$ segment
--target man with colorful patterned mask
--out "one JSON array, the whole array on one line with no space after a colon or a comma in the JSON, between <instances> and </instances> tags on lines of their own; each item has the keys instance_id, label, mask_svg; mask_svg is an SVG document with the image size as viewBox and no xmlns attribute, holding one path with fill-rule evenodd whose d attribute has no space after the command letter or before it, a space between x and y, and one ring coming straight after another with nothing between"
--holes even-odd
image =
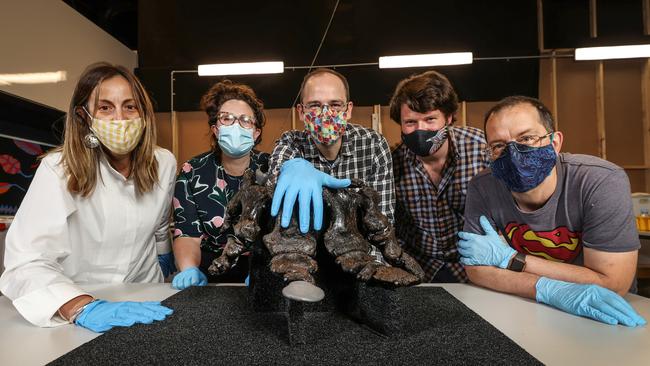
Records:
<instances>
[{"instance_id":1,"label":"man with colorful patterned mask","mask_svg":"<svg viewBox=\"0 0 650 366\"><path fill-rule=\"evenodd\" d=\"M322 226L323 209L322 194L323 186L334 188L348 187L351 178L360 179L379 192L381 197L380 208L392 223L394 199L392 169L392 163L389 147L385 138L374 130L349 122L352 117L353 104L350 100L349 88L346 78L338 72L328 69L317 69L305 76L301 87L300 102L296 108L305 127L302 131L288 131L281 136L270 158L270 184L276 186L271 209L272 216L276 216L282 207L281 223L283 227L288 227L296 198L299 203L299 217L300 229L304 234L312 228L311 222L313 214L313 230L320 230Z\"/></svg>"},{"instance_id":2,"label":"man with colorful patterned mask","mask_svg":"<svg viewBox=\"0 0 650 366\"><path fill-rule=\"evenodd\" d=\"M337 143L344 132L347 124L348 112L341 110L342 107L338 101L335 101L333 106L325 104L321 106L319 102L315 102L313 106L303 107L307 110L304 114L304 120L305 128L310 132L311 136L315 142L328 146Z\"/></svg>"}]
</instances>

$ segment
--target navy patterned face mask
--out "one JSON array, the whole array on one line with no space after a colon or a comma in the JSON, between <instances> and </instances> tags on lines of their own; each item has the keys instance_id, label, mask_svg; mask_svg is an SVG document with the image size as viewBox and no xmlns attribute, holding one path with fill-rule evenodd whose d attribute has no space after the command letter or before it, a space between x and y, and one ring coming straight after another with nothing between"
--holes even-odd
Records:
<instances>
[{"instance_id":1,"label":"navy patterned face mask","mask_svg":"<svg viewBox=\"0 0 650 366\"><path fill-rule=\"evenodd\" d=\"M493 176L503 181L510 191L521 193L531 190L541 184L545 178L549 175L556 163L556 154L554 149L552 143L542 147L533 147L513 142L509 142L499 158L490 163Z\"/></svg>"}]
</instances>

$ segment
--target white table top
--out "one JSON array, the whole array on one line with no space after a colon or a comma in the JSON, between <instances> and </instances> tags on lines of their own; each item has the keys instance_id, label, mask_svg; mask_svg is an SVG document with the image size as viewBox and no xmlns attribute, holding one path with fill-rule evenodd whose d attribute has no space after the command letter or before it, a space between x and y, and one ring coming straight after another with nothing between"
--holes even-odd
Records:
<instances>
[{"instance_id":1,"label":"white table top","mask_svg":"<svg viewBox=\"0 0 650 366\"><path fill-rule=\"evenodd\" d=\"M650 365L650 327L632 328L605 325L595 321L570 315L533 301L464 284L426 285L427 286L441 286L482 317L545 364L550 365ZM18 314L6 297L0 297L0 365L41 365L53 360L97 336L97 334L83 328L70 325L53 328L39 328L31 325ZM148 300L162 300L177 292L168 284L127 284L84 286L99 298L116 301L121 300L143 301ZM626 298L641 315L650 321L650 299L628 294Z\"/></svg>"}]
</instances>

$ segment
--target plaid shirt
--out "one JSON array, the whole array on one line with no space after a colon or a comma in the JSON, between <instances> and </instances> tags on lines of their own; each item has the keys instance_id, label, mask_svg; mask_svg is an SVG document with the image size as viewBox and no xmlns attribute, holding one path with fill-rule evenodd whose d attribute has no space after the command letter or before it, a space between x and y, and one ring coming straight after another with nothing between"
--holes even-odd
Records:
<instances>
[{"instance_id":1,"label":"plaid shirt","mask_svg":"<svg viewBox=\"0 0 650 366\"><path fill-rule=\"evenodd\" d=\"M393 223L395 199L393 184L393 176L392 161L388 144L385 138L375 131L355 124L348 123L344 133L340 151L334 162L329 162L320 152L312 140L308 131L287 131L278 140L269 160L270 175L269 184L275 184L281 167L283 163L294 158L302 158L312 163L315 168L337 178L355 178L360 179L379 193L381 201L380 209L389 219Z\"/></svg>"},{"instance_id":2,"label":"plaid shirt","mask_svg":"<svg viewBox=\"0 0 650 366\"><path fill-rule=\"evenodd\" d=\"M402 143L393 153L394 170L397 200L395 225L398 241L405 251L415 258L426 272L425 281L430 282L439 270L445 266L461 282L467 282L467 276L459 260L457 248L457 233L463 229L465 200L469 182L477 173L489 166L489 161L484 152L486 145L484 134L481 130L471 127L449 127L450 153L441 173L442 179L437 188L431 181L421 161Z\"/></svg>"}]
</instances>

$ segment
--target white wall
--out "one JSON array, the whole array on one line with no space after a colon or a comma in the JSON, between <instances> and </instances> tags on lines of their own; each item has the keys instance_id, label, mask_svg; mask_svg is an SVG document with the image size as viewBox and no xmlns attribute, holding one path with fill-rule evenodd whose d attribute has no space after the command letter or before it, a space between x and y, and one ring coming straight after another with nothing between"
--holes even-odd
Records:
<instances>
[{"instance_id":1,"label":"white wall","mask_svg":"<svg viewBox=\"0 0 650 366\"><path fill-rule=\"evenodd\" d=\"M51 84L21 85L0 85L1 90L62 110L66 111L78 78L87 65L101 60L123 65L132 70L137 66L137 54L60 0L0 0L0 74L57 71L67 71L67 81Z\"/></svg>"}]
</instances>

